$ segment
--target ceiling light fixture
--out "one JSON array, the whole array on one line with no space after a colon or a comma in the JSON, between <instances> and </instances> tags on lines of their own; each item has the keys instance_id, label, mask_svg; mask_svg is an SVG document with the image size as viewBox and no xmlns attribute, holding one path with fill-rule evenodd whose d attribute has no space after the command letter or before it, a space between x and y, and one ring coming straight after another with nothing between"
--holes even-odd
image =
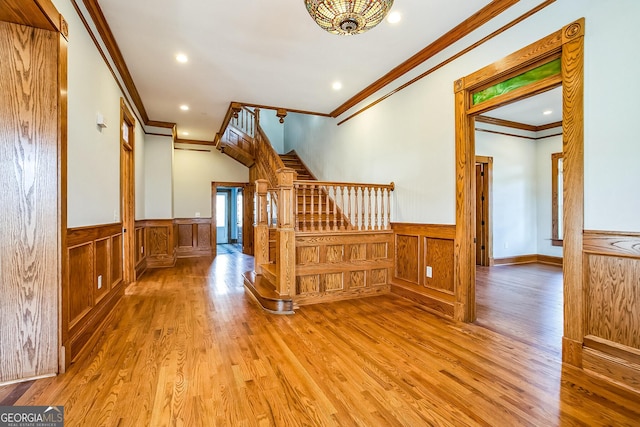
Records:
<instances>
[{"instance_id":1,"label":"ceiling light fixture","mask_svg":"<svg viewBox=\"0 0 640 427\"><path fill-rule=\"evenodd\" d=\"M401 21L402 16L401 15L399 12L395 11L390 13L387 18L387 22L388 22L391 24L395 24Z\"/></svg>"},{"instance_id":2,"label":"ceiling light fixture","mask_svg":"<svg viewBox=\"0 0 640 427\"><path fill-rule=\"evenodd\" d=\"M549 115L553 113L553 111L551 110L547 110L543 111L543 114L545 115Z\"/></svg>"},{"instance_id":3,"label":"ceiling light fixture","mask_svg":"<svg viewBox=\"0 0 640 427\"><path fill-rule=\"evenodd\" d=\"M189 106L187 105L181 105L180 108L182 111L187 111L189 110Z\"/></svg>"},{"instance_id":4,"label":"ceiling light fixture","mask_svg":"<svg viewBox=\"0 0 640 427\"><path fill-rule=\"evenodd\" d=\"M332 85L333 90L337 90L336 91L343 89L341 88L343 87L341 82L335 81Z\"/></svg>"},{"instance_id":5,"label":"ceiling light fixture","mask_svg":"<svg viewBox=\"0 0 640 427\"><path fill-rule=\"evenodd\" d=\"M383 20L390 10L393 4L393 0L305 0L305 5L312 19L323 29L333 34L344 35L350 35L362 33L376 26Z\"/></svg>"},{"instance_id":6,"label":"ceiling light fixture","mask_svg":"<svg viewBox=\"0 0 640 427\"><path fill-rule=\"evenodd\" d=\"M176 60L181 63L185 63L188 62L188 57L184 54L181 53L176 55Z\"/></svg>"}]
</instances>

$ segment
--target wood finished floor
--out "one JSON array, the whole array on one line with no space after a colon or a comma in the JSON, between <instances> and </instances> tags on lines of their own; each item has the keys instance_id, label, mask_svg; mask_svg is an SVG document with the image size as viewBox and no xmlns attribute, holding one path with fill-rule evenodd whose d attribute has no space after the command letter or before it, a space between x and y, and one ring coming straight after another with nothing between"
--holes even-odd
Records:
<instances>
[{"instance_id":1,"label":"wood finished floor","mask_svg":"<svg viewBox=\"0 0 640 427\"><path fill-rule=\"evenodd\" d=\"M291 316L276 316L263 311L245 295L240 275L251 267L252 258L236 254L219 255L213 263L207 259L179 259L176 268L151 271L141 281L129 287L99 342L64 375L0 389L0 405L65 405L66 426L402 426L472 426L637 425L640 421L640 396L613 387L560 364L549 352L475 325L458 324L435 317L409 301L390 295L304 307Z\"/></svg>"},{"instance_id":2,"label":"wood finished floor","mask_svg":"<svg viewBox=\"0 0 640 427\"><path fill-rule=\"evenodd\" d=\"M560 360L563 329L563 274L561 266L532 263L517 265L508 265L489 267L477 267L476 299L477 319L475 323L486 328L536 347L541 350L545 350Z\"/></svg>"}]
</instances>

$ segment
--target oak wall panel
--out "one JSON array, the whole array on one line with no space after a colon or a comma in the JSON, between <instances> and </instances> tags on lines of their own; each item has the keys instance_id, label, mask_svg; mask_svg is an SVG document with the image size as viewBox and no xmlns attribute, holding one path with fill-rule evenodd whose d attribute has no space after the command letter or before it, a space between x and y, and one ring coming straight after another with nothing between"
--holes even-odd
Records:
<instances>
[{"instance_id":1,"label":"oak wall panel","mask_svg":"<svg viewBox=\"0 0 640 427\"><path fill-rule=\"evenodd\" d=\"M589 309L587 313L588 318L586 331L588 335L593 335L620 344L635 348L640 350L640 259L636 259L599 255L589 255L586 262L587 302Z\"/></svg>"},{"instance_id":2,"label":"oak wall panel","mask_svg":"<svg viewBox=\"0 0 640 427\"><path fill-rule=\"evenodd\" d=\"M171 267L175 264L176 258L176 250L177 242L174 237L174 221L170 219L166 220L156 220L150 219L137 222L137 226L143 227L145 231L145 240L147 245L146 250L146 267L151 268Z\"/></svg>"},{"instance_id":3,"label":"oak wall panel","mask_svg":"<svg viewBox=\"0 0 640 427\"><path fill-rule=\"evenodd\" d=\"M211 218L182 218L180 219L174 219L174 228L176 237L176 256L179 258L201 256L211 256L213 253L211 242Z\"/></svg>"},{"instance_id":4,"label":"oak wall panel","mask_svg":"<svg viewBox=\"0 0 640 427\"><path fill-rule=\"evenodd\" d=\"M592 231L586 230L583 234L583 275L585 295L585 312L583 362L584 369L596 375L607 379L624 387L640 392L640 233L625 233L606 231Z\"/></svg>"},{"instance_id":5,"label":"oak wall panel","mask_svg":"<svg viewBox=\"0 0 640 427\"><path fill-rule=\"evenodd\" d=\"M147 263L146 256L147 258L146 237L145 228L141 222L142 221L136 221L135 226L135 246L136 258L135 262L136 280L138 280L145 272L147 268Z\"/></svg>"},{"instance_id":6,"label":"oak wall panel","mask_svg":"<svg viewBox=\"0 0 640 427\"><path fill-rule=\"evenodd\" d=\"M76 359L83 349L98 333L102 324L124 293L122 247L122 223L108 224L68 229L66 237L67 245L67 255L66 276L63 281L63 293L68 299L62 305L68 309L63 314L66 318L62 325L69 325L63 336L67 337L64 343L70 362ZM101 275L101 288L98 290L98 280Z\"/></svg>"},{"instance_id":7,"label":"oak wall panel","mask_svg":"<svg viewBox=\"0 0 640 427\"><path fill-rule=\"evenodd\" d=\"M69 267L69 294L70 298L68 306L69 308L69 324L71 328L92 308L94 303L93 296L93 282L94 272L93 268L94 264L93 243L89 242L69 249L68 257Z\"/></svg>"},{"instance_id":8,"label":"oak wall panel","mask_svg":"<svg viewBox=\"0 0 640 427\"><path fill-rule=\"evenodd\" d=\"M441 225L392 223L395 245L395 266L391 280L392 292L409 299L416 301L437 314L447 317L453 317L453 302L455 290L454 267L455 225ZM426 275L427 267L431 268L431 278Z\"/></svg>"},{"instance_id":9,"label":"oak wall panel","mask_svg":"<svg viewBox=\"0 0 640 427\"><path fill-rule=\"evenodd\" d=\"M425 249L425 264L432 267L432 277L430 278L425 276L424 281L425 286L436 290L446 292L453 295L454 291L454 266L453 261L454 245L454 241L450 239L444 239L423 237Z\"/></svg>"},{"instance_id":10,"label":"oak wall panel","mask_svg":"<svg viewBox=\"0 0 640 427\"><path fill-rule=\"evenodd\" d=\"M95 249L95 270L93 276L95 278L94 293L94 300L97 302L108 293L110 287L110 247L111 239L109 237L97 240L96 240L94 245ZM100 282L100 288L97 287Z\"/></svg>"},{"instance_id":11,"label":"oak wall panel","mask_svg":"<svg viewBox=\"0 0 640 427\"><path fill-rule=\"evenodd\" d=\"M395 276L398 278L412 283L419 284L419 235L411 235L397 234L395 243L396 251L396 257Z\"/></svg>"},{"instance_id":12,"label":"oak wall panel","mask_svg":"<svg viewBox=\"0 0 640 427\"><path fill-rule=\"evenodd\" d=\"M193 228L192 224L178 224L178 247L184 247L193 248Z\"/></svg>"}]
</instances>

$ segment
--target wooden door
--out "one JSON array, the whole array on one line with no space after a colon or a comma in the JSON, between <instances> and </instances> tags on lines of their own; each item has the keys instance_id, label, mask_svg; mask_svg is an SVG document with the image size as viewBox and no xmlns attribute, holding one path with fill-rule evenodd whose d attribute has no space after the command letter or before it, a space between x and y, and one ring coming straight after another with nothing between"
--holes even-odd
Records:
<instances>
[{"instance_id":1,"label":"wooden door","mask_svg":"<svg viewBox=\"0 0 640 427\"><path fill-rule=\"evenodd\" d=\"M124 283L128 284L136 280L135 275L135 184L134 159L135 135L134 136L135 124L135 120L125 104L123 99L121 99L121 194L121 216L123 231L123 250L122 267Z\"/></svg>"},{"instance_id":2,"label":"wooden door","mask_svg":"<svg viewBox=\"0 0 640 427\"><path fill-rule=\"evenodd\" d=\"M485 266L489 266L492 255L491 250L491 243L492 237L490 231L490 180L491 176L490 172L491 164L490 158L477 156L476 161L476 186L475 190L476 194L476 265Z\"/></svg>"}]
</instances>

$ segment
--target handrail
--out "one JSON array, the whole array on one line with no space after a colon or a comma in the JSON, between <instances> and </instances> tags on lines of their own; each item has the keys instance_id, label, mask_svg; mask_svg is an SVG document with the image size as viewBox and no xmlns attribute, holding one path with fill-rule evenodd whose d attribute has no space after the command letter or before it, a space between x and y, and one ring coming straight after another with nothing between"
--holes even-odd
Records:
<instances>
[{"instance_id":1,"label":"handrail","mask_svg":"<svg viewBox=\"0 0 640 427\"><path fill-rule=\"evenodd\" d=\"M256 128L257 130L254 140L254 145L256 165L258 169L258 175L262 178L267 179L270 187L275 188L278 186L277 171L285 167L284 163L271 144L268 138L259 123L258 123Z\"/></svg>"}]
</instances>

